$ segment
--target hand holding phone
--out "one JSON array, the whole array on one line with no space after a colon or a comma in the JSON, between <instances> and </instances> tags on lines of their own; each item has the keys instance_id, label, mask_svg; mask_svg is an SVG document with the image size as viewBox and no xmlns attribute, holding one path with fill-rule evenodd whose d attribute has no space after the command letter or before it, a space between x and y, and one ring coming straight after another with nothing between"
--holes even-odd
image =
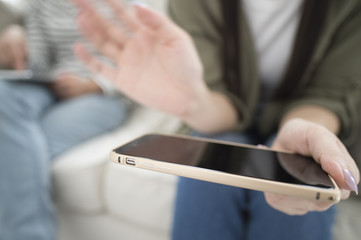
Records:
<instances>
[{"instance_id":1,"label":"hand holding phone","mask_svg":"<svg viewBox=\"0 0 361 240\"><path fill-rule=\"evenodd\" d=\"M341 190L341 198L346 200L349 196L351 191L358 193L357 184L359 181L359 171L354 161L345 147L337 137L337 136L327 129L309 121L297 118L290 120L282 126L274 143L273 148L278 149L284 149L304 155L308 156L312 156L314 160L328 173L332 176L335 182ZM290 196L281 195L272 193L265 193L267 202L274 208L291 215L301 215L311 211L322 211L327 209L333 204L328 202L323 202L307 201L300 199L296 199Z\"/></svg>"},{"instance_id":2,"label":"hand holding phone","mask_svg":"<svg viewBox=\"0 0 361 240\"><path fill-rule=\"evenodd\" d=\"M268 149L262 149L248 145L234 144L206 139L173 135L152 134L143 136L113 150L111 154L112 161L119 164L161 172L239 187L285 195L308 200L313 200L320 202L334 203L340 201L340 191L335 183L312 158L286 152L278 152Z\"/></svg>"}]
</instances>

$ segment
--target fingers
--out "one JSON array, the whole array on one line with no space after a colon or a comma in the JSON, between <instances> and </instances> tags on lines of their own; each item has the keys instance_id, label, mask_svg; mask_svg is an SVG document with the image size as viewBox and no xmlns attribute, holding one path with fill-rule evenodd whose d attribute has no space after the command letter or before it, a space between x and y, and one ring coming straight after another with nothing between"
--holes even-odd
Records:
<instances>
[{"instance_id":1,"label":"fingers","mask_svg":"<svg viewBox=\"0 0 361 240\"><path fill-rule=\"evenodd\" d=\"M117 25L108 21L103 18L97 17L93 17L83 12L78 18L78 23L83 32L89 41L105 56L115 62L117 61L125 44L126 44L129 39L130 35ZM98 20L94 23L88 19Z\"/></svg>"},{"instance_id":2,"label":"fingers","mask_svg":"<svg viewBox=\"0 0 361 240\"><path fill-rule=\"evenodd\" d=\"M76 44L74 48L74 52L79 59L89 68L93 71L98 74L100 74L109 80L115 82L117 70L113 68L100 61L95 57L88 52L82 44Z\"/></svg>"},{"instance_id":3,"label":"fingers","mask_svg":"<svg viewBox=\"0 0 361 240\"><path fill-rule=\"evenodd\" d=\"M357 183L359 180L359 172L357 167L354 161L344 146L338 138L333 134L326 129L322 128L317 128L311 125L307 131L308 140L309 144L308 148L314 159L321 164L323 169L330 174L341 188L353 191L358 192Z\"/></svg>"},{"instance_id":4,"label":"fingers","mask_svg":"<svg viewBox=\"0 0 361 240\"><path fill-rule=\"evenodd\" d=\"M320 164L325 171L331 175L341 189L344 189L357 192L357 184L360 178L358 169L354 161L342 143L332 132L321 126L302 119L294 119L287 122L281 129L275 141L275 147L293 151L306 156L311 156Z\"/></svg>"},{"instance_id":5,"label":"fingers","mask_svg":"<svg viewBox=\"0 0 361 240\"><path fill-rule=\"evenodd\" d=\"M105 0L113 11L118 22L110 21L101 16L88 1L82 0L72 0L81 8L81 12L79 15L78 22L84 32L92 43L107 56L112 55L112 59L114 59L114 51L105 51L105 49L115 49L116 46L120 51L133 36L139 32L143 32L144 36L148 35L145 32L153 34L163 41L170 42L181 37L188 36L168 18L163 15L143 6L135 5L132 7L128 7L114 0ZM111 47L108 45L114 45Z\"/></svg>"},{"instance_id":6,"label":"fingers","mask_svg":"<svg viewBox=\"0 0 361 240\"><path fill-rule=\"evenodd\" d=\"M137 19L139 19L139 22L149 30L156 33L156 35L163 39L163 42L171 42L178 39L185 38L189 38L189 35L185 33L182 29L175 24L168 18L164 15L153 10L147 7L140 5L134 5L136 13Z\"/></svg>"},{"instance_id":7,"label":"fingers","mask_svg":"<svg viewBox=\"0 0 361 240\"><path fill-rule=\"evenodd\" d=\"M348 199L350 195L350 191L342 189L341 190L341 199L343 200Z\"/></svg>"},{"instance_id":8,"label":"fingers","mask_svg":"<svg viewBox=\"0 0 361 240\"><path fill-rule=\"evenodd\" d=\"M303 215L311 211L324 211L331 207L332 205L331 203L323 202L311 201L279 194L269 193L265 193L265 198L268 204L274 208L289 215Z\"/></svg>"},{"instance_id":9,"label":"fingers","mask_svg":"<svg viewBox=\"0 0 361 240\"><path fill-rule=\"evenodd\" d=\"M105 0L113 10L117 19L127 27L129 31L135 32L140 26L135 17L131 10L130 12L129 10L124 3L122 4L119 3L119 1L111 0Z\"/></svg>"},{"instance_id":10,"label":"fingers","mask_svg":"<svg viewBox=\"0 0 361 240\"><path fill-rule=\"evenodd\" d=\"M120 1L108 0L104 0L109 6L115 14L115 17L121 22L126 25L129 30L135 31L139 26L139 24L137 24L137 21L132 14L128 11L128 7L123 3L118 2ZM83 12L87 12L93 15L93 16L103 18L96 12L98 12L90 2L86 0L72 0L81 10Z\"/></svg>"},{"instance_id":11,"label":"fingers","mask_svg":"<svg viewBox=\"0 0 361 240\"><path fill-rule=\"evenodd\" d=\"M122 31L121 31L116 27L112 24L104 22L104 19L97 21L94 24L87 19L94 18L84 12L78 16L78 23L83 32L89 41L105 56L114 61L116 61L119 54L122 49L125 42L126 42L126 38Z\"/></svg>"}]
</instances>

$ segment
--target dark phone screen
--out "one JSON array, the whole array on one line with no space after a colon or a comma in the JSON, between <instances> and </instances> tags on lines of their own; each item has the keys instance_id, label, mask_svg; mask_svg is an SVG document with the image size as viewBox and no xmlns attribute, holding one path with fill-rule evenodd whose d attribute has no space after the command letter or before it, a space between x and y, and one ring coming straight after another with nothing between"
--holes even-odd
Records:
<instances>
[{"instance_id":1,"label":"dark phone screen","mask_svg":"<svg viewBox=\"0 0 361 240\"><path fill-rule=\"evenodd\" d=\"M147 135L114 150L116 153L121 154L178 164L186 165L224 172L238 175L295 184L310 185L325 188L335 188L327 173L323 171L320 165L311 158L289 153L283 153L262 149L256 149L243 146L229 144L209 142L203 139L193 138L185 138L172 136L158 135Z\"/></svg>"}]
</instances>

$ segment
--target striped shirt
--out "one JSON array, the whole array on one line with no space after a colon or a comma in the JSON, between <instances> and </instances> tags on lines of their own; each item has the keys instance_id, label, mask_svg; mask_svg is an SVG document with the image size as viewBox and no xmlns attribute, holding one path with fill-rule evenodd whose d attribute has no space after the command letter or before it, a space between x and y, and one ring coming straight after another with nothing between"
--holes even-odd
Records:
<instances>
[{"instance_id":1,"label":"striped shirt","mask_svg":"<svg viewBox=\"0 0 361 240\"><path fill-rule=\"evenodd\" d=\"M68 0L28 0L25 13L25 21L27 32L27 40L29 56L29 68L33 70L36 76L43 77L49 77L49 80L54 79L61 74L66 73L75 74L86 79L92 79L102 88L104 92L110 94L116 92L111 83L99 75L91 74L87 68L76 58L73 52L73 47L75 43L80 41L85 42L78 29L75 21L77 13L77 8Z\"/></svg>"}]
</instances>

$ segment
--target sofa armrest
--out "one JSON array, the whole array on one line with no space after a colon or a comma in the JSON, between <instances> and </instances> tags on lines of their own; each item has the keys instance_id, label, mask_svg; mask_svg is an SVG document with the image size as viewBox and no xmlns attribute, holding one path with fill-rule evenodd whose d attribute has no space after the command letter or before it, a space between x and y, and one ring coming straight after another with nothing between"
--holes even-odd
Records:
<instances>
[{"instance_id":1,"label":"sofa armrest","mask_svg":"<svg viewBox=\"0 0 361 240\"><path fill-rule=\"evenodd\" d=\"M113 131L94 138L66 152L55 159L53 167L53 184L55 200L58 206L65 209L77 212L94 213L104 210L103 193L103 187L104 169L109 162L109 154L112 149L132 139L149 132L176 132L182 124L178 120L169 116L151 109L140 107L132 111L131 115L124 125Z\"/></svg>"}]
</instances>

